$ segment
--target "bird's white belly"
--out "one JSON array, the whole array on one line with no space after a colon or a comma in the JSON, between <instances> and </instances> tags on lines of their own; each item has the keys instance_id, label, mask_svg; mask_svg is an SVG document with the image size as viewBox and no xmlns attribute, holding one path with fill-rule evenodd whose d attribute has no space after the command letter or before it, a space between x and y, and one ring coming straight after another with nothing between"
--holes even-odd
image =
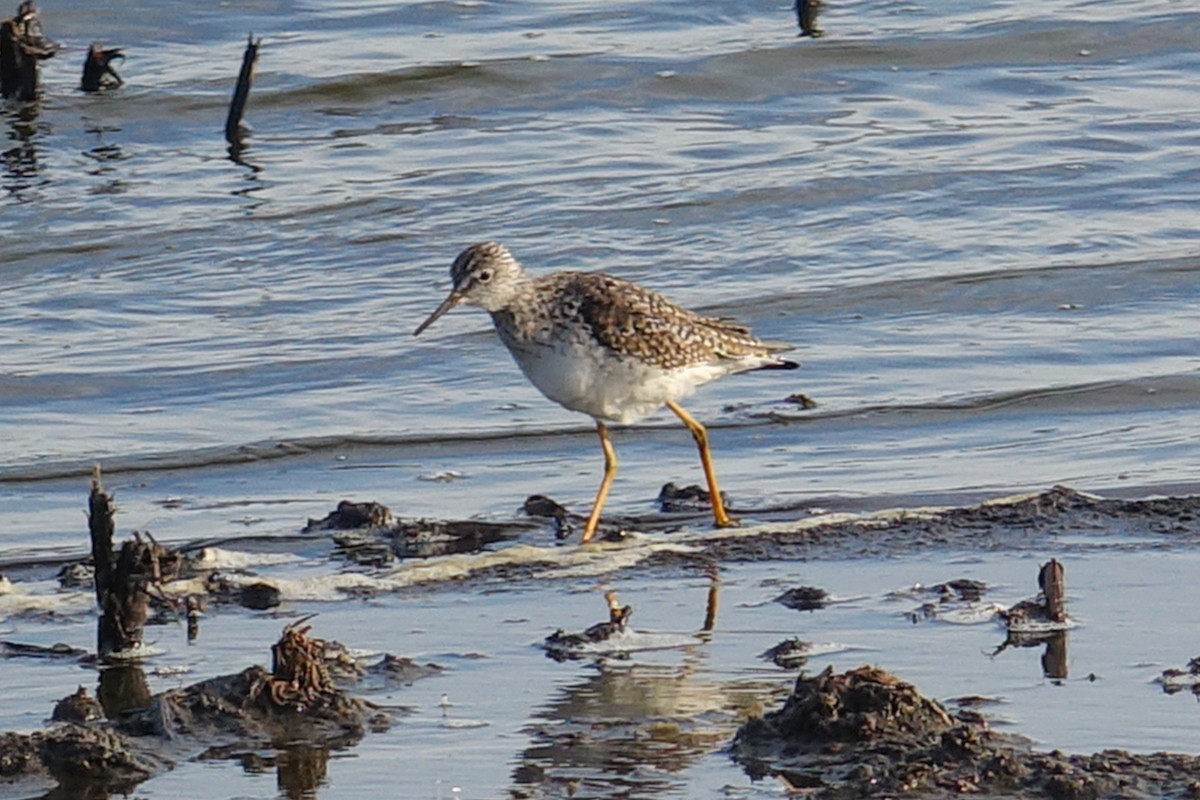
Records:
<instances>
[{"instance_id":1,"label":"bird's white belly","mask_svg":"<svg viewBox=\"0 0 1200 800\"><path fill-rule=\"evenodd\" d=\"M673 370L658 369L635 359L613 357L601 349L576 346L534 346L528 349L510 348L514 358L528 379L548 398L569 409L589 415L598 420L619 424L631 424L651 414L667 401L686 396L697 386L722 375L726 371L715 365L702 365Z\"/></svg>"}]
</instances>

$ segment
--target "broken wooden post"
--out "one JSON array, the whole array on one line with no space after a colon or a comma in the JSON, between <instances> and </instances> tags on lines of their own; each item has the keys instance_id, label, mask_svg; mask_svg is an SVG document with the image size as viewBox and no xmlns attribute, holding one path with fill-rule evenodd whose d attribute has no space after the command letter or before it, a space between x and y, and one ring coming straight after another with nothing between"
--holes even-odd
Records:
<instances>
[{"instance_id":1,"label":"broken wooden post","mask_svg":"<svg viewBox=\"0 0 1200 800\"><path fill-rule=\"evenodd\" d=\"M821 0L795 0L794 9L796 14L798 26L800 30L799 36L816 38L822 35L822 31L816 27L816 21L821 4Z\"/></svg>"},{"instance_id":2,"label":"broken wooden post","mask_svg":"<svg viewBox=\"0 0 1200 800\"><path fill-rule=\"evenodd\" d=\"M118 580L118 558L114 552L113 541L115 532L114 511L111 497L103 490L99 468L95 468L89 500L89 528L95 572L95 591L101 615L98 622L97 639L97 654L102 660L115 653L134 650L141 645L143 628L148 615L148 597L144 591L137 590L129 582Z\"/></svg>"},{"instance_id":3,"label":"broken wooden post","mask_svg":"<svg viewBox=\"0 0 1200 800\"><path fill-rule=\"evenodd\" d=\"M7 99L16 99L22 101L32 101L36 99L38 86L38 60L50 58L58 52L59 45L44 36L33 0L23 0L14 17L0 21L0 93Z\"/></svg>"},{"instance_id":4,"label":"broken wooden post","mask_svg":"<svg viewBox=\"0 0 1200 800\"><path fill-rule=\"evenodd\" d=\"M256 40L250 33L227 119L225 129L225 137L230 146L231 155L236 159L243 145L244 129L242 118L249 95L253 76L253 72L262 38Z\"/></svg>"},{"instance_id":5,"label":"broken wooden post","mask_svg":"<svg viewBox=\"0 0 1200 800\"><path fill-rule=\"evenodd\" d=\"M1043 594L1046 615L1049 621L1062 624L1067 618L1065 608L1065 590L1064 569L1061 563L1053 558L1040 567L1038 582Z\"/></svg>"},{"instance_id":6,"label":"broken wooden post","mask_svg":"<svg viewBox=\"0 0 1200 800\"><path fill-rule=\"evenodd\" d=\"M82 91L91 93L123 85L123 80L112 65L112 61L119 59L123 61L125 57L122 50L118 48L105 49L99 42L93 42L89 47L88 53L84 64L80 88Z\"/></svg>"},{"instance_id":7,"label":"broken wooden post","mask_svg":"<svg viewBox=\"0 0 1200 800\"><path fill-rule=\"evenodd\" d=\"M132 539L124 542L118 554L114 552L113 539L115 531L112 497L103 490L99 468L95 469L89 501L89 528L95 572L95 590L101 614L97 631L97 654L102 661L117 655L134 653L142 647L144 626L149 613L149 587L160 583L177 569L177 556L156 543L148 534L143 535L135 532Z\"/></svg>"}]
</instances>

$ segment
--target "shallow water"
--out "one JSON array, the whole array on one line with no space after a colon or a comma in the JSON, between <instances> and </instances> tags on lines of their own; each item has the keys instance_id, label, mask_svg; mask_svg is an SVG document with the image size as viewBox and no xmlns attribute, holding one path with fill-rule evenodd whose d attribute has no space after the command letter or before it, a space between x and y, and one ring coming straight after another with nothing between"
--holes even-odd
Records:
<instances>
[{"instance_id":1,"label":"shallow water","mask_svg":"<svg viewBox=\"0 0 1200 800\"><path fill-rule=\"evenodd\" d=\"M602 467L590 422L551 405L522 379L478 312L454 312L417 340L409 334L448 291L447 265L462 246L485 237L503 240L534 269L597 268L643 282L703 311L740 318L766 338L794 342L803 371L734 378L703 389L686 405L711 427L723 486L745 518L793 503L854 510L943 498L966 500L1059 483L1126 494L1195 490L1200 386L1197 207L1199 14L1175 2L828 3L819 17L823 38L798 39L788 5L542 2L124 4L104 11L69 1L42 5L43 27L66 48L44 66L42 103L3 109L0 220L0 565L82 554L86 476L98 461L117 495L122 529L149 529L163 542L290 534L346 496L382 501L402 516L507 517L535 491L586 509ZM402 700L424 708L391 740L372 739L332 763L322 798L396 785L389 754L399 741L446 768L410 776L412 796L434 796L460 777L474 797L501 793L531 712L595 670L544 663L530 645L551 630L598 619L598 598L553 585L504 594L383 598L359 631L344 605L318 605L348 645L446 654L496 632L463 613L426 644L410 642L404 618L482 604L493 619L522 618L485 667L464 659ZM1050 701L1087 703L1097 684L1046 686L1025 652L978 660L980 670L1010 669L1018 728L1049 747L1182 747L1179 699L1129 695L1167 716L1122 732L1039 710ZM666 414L615 436L622 467L608 505L613 514L647 513L662 483L700 480L690 437ZM1153 555L1084 557L1086 580L1069 584L1087 617L1108 620L1143 590L1168 607L1179 597ZM429 698L529 665L552 686L495 709L483 685L469 710L491 728L443 729ZM220 129L247 31L265 38L247 118L253 132L242 165L228 159ZM888 653L885 665L939 698L966 689L938 682L936 665L875 642L902 634L885 614L829 630ZM1188 639L1138 616L1095 662L1128 686L1148 679L1135 653ZM206 674L258 660L281 622L246 617L203 648ZM31 727L79 679L0 663L4 682L32 699L0 727ZM772 645L730 632L694 653L657 656L669 673L697 658L707 679L746 678L746 654ZM180 770L146 784L147 796L172 796L197 779L227 781L227 796L276 796L274 779L206 765ZM127 50L122 90L93 97L74 91L87 43L98 39ZM689 630L673 613L698 588L633 579L628 590L646 627ZM838 570L879 582L949 579L944 553L918 578L893 563L830 565L819 581L834 590ZM719 754L691 761L671 790L695 797L736 779ZM90 621L40 627L0 619L13 638L91 642ZM990 553L977 564L1025 588L1034 562ZM904 636L974 637L972 655L994 635L900 626ZM461 777L431 750L449 741L473 758ZM1108 626L1087 624L1075 640L1109 636ZM819 403L808 412L784 399L799 391ZM1147 656L1178 667L1194 652ZM1170 562L1186 574L1194 559L1184 552Z\"/></svg>"},{"instance_id":2,"label":"shallow water","mask_svg":"<svg viewBox=\"0 0 1200 800\"><path fill-rule=\"evenodd\" d=\"M147 662L155 692L266 660L266 646L294 614L318 610L313 633L330 634L367 654L391 652L441 664L447 672L409 685L366 690L372 701L409 709L389 731L370 734L353 749L331 753L318 782L299 794L276 782L275 769L243 771L235 762L189 762L138 787L139 797L169 797L203 783L209 796L264 797L288 796L353 797L385 788L397 797L448 797L456 785L465 797L498 797L526 782L516 770L538 768L561 782L581 779L595 797L716 796L717 787L743 797L781 796L775 784L754 784L721 750L747 708L774 708L793 677L758 658L759 652L795 635L832 651L811 657L806 670L879 663L938 699L982 695L995 701L982 710L1002 729L1032 737L1036 746L1084 753L1115 746L1143 752L1191 750L1195 703L1187 694L1167 696L1151 682L1166 667L1181 666L1193 655L1195 579L1200 572L1200 553L1156 537L1115 539L1100 532L1066 541L1036 540L1014 551L947 550L935 558L920 554L877 560L821 558L805 563L730 564L723 569L717 624L710 636L700 636L708 581L654 570L565 580L546 569L539 580L474 582L473 590L391 594L340 602L287 601L277 614L225 609L204 619L196 646L186 646L182 630L170 627L150 629L164 654ZM1067 636L1066 677L1051 680L1043 674L1043 646L1002 650L1004 631L994 622L967 624L909 619L923 599L902 594L912 586L967 576L990 584L986 600L1006 605L1035 593L1037 566L1050 552L1066 567L1072 627ZM602 617L601 585L619 589L621 601L633 604L640 645L656 648L615 659L554 662L537 645L557 627L579 631ZM4 664L9 688L24 698L0 711L0 729L38 728L54 700L92 674L72 665L54 665L15 659ZM88 647L95 628L85 613L46 624L20 618L5 622L4 638ZM771 601L786 588L802 584L822 586L835 602L816 612L798 612ZM312 553L298 565L259 569L266 576L329 580L329 561ZM653 733L675 724L691 736ZM568 732L578 729L584 737L571 747ZM543 796L564 796L549 783Z\"/></svg>"}]
</instances>

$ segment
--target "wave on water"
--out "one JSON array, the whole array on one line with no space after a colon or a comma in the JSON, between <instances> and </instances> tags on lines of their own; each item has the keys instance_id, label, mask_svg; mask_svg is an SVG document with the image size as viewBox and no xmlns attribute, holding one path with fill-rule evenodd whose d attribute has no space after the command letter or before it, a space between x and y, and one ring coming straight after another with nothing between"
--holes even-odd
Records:
<instances>
[{"instance_id":1,"label":"wave on water","mask_svg":"<svg viewBox=\"0 0 1200 800\"><path fill-rule=\"evenodd\" d=\"M1130 413L1190 408L1200 405L1200 370L1192 372L982 394L937 402L885 404L826 410L789 411L781 405L768 411L739 410L737 418L708 422L709 429L735 430L801 422L809 426L840 425L849 420L862 420L871 424L923 424L935 418L941 420L956 416L967 418L990 414L1044 414L1048 412L1093 413ZM114 456L97 460L61 460L0 467L0 485L88 477L98 465L106 475L159 471L196 469L303 457L353 447L381 448L402 453L407 448L439 447L450 453L520 441L532 442L567 437L591 437L594 431L589 424L536 430L448 431L402 435L359 435L302 437L191 449ZM676 430L677 424L637 425L642 431Z\"/></svg>"},{"instance_id":2,"label":"wave on water","mask_svg":"<svg viewBox=\"0 0 1200 800\"><path fill-rule=\"evenodd\" d=\"M890 36L856 36L851 32L801 48L791 39L763 39L764 30L748 29L744 39L734 38L696 52L680 46L630 53L627 47L607 47L588 41L530 39L520 54L480 52L478 59L436 63L416 63L385 72L361 71L312 79L300 85L282 84L260 90L255 102L265 108L311 108L313 103L335 102L374 105L382 99L395 102L436 93L464 108L473 103L488 109L507 93L533 106L539 94L560 105L565 87L594 102L605 98L604 86L622 87L608 99L621 105L678 93L682 82L690 99L723 99L735 96L744 101L804 90L846 93L845 70L912 68L950 69L978 65L982 58L1009 64L1059 63L1065 53L1088 54L1101 42L1108 58L1135 58L1191 46L1199 17L1192 13L1100 20L1092 12L1081 17L1020 23L1005 19L956 31L923 29L917 16L888 18L896 27ZM836 70L838 80L817 77Z\"/></svg>"},{"instance_id":3,"label":"wave on water","mask_svg":"<svg viewBox=\"0 0 1200 800\"><path fill-rule=\"evenodd\" d=\"M819 413L793 413L774 411L751 415L765 420L794 422L802 419L808 422L867 416L879 417L900 415L912 417L953 414L973 415L993 412L1022 411L1069 411L1079 413L1135 412L1195 407L1200 400L1200 371L1190 373L1059 386L1041 387L1016 391L985 394L941 402L870 406Z\"/></svg>"}]
</instances>

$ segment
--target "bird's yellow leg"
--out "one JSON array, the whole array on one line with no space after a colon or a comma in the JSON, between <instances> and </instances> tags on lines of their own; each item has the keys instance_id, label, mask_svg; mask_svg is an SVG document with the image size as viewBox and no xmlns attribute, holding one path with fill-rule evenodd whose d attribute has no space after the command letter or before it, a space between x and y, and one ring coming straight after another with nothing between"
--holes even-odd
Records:
<instances>
[{"instance_id":1,"label":"bird's yellow leg","mask_svg":"<svg viewBox=\"0 0 1200 800\"><path fill-rule=\"evenodd\" d=\"M669 400L665 403L669 409L676 414L690 431L698 447L703 469L708 485L715 524L719 527L732 527L738 524L737 520L729 516L725 510L712 461L708 441L707 432L703 425L696 420L674 401Z\"/></svg>"},{"instance_id":2,"label":"bird's yellow leg","mask_svg":"<svg viewBox=\"0 0 1200 800\"><path fill-rule=\"evenodd\" d=\"M597 431L605 457L605 466L604 475L591 512L589 516L580 543L586 543L591 540L599 523L601 512L617 470L617 458L606 427L603 423L597 421Z\"/></svg>"}]
</instances>

